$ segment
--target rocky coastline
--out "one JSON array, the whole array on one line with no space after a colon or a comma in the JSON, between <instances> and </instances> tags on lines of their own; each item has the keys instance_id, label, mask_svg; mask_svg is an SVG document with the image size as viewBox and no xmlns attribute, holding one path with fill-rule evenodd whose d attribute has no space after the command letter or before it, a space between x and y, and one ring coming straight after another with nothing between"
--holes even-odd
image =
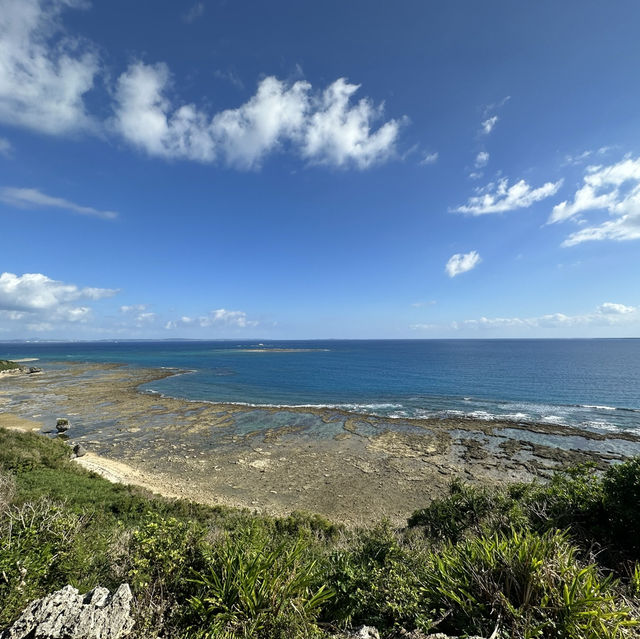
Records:
<instances>
[{"instance_id":1,"label":"rocky coastline","mask_svg":"<svg viewBox=\"0 0 640 639\"><path fill-rule=\"evenodd\" d=\"M592 462L600 468L640 453L640 437L630 432L595 432L554 425L466 419L417 419L395 420L332 409L294 408L262 408L182 400L140 390L143 385L180 372L175 370L133 368L116 364L72 363L47 364L44 374L6 375L0 383L0 426L22 430L55 431L56 419L68 420L70 427L61 435L84 452L77 462L113 481L137 484L165 496L186 498L208 504L223 504L278 515L298 510L316 512L345 523L367 523L386 517L395 522L403 522L410 513L445 493L452 479L459 478L469 483L489 485L547 477L555 470L580 462Z\"/></svg>"}]
</instances>

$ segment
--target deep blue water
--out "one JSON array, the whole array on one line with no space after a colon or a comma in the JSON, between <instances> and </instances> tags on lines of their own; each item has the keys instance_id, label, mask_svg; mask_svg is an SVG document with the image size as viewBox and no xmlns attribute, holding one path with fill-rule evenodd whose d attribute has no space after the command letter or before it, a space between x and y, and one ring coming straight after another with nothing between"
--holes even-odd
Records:
<instances>
[{"instance_id":1,"label":"deep blue water","mask_svg":"<svg viewBox=\"0 0 640 639\"><path fill-rule=\"evenodd\" d=\"M248 352L243 349L260 348L255 342L211 341L183 342L4 343L0 343L0 358L39 357L41 361L72 360L99 362L122 362L130 365L176 367L195 371L152 383L146 389L189 399L276 405L327 405L396 417L464 415L488 419L505 418L517 421L539 421L588 427L640 429L640 339L597 339L593 340L420 340L264 342L264 348L311 349L294 352Z\"/></svg>"}]
</instances>

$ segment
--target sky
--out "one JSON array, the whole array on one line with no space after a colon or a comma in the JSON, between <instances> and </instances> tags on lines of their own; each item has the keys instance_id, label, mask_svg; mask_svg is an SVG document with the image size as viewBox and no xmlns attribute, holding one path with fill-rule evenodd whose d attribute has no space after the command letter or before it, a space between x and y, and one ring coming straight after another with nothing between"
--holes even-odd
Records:
<instances>
[{"instance_id":1,"label":"sky","mask_svg":"<svg viewBox=\"0 0 640 639\"><path fill-rule=\"evenodd\" d=\"M640 337L640 8L638 0L537 0L403 0L393 3L368 0L310 2L229 0L0 0L0 339L227 339Z\"/></svg>"}]
</instances>

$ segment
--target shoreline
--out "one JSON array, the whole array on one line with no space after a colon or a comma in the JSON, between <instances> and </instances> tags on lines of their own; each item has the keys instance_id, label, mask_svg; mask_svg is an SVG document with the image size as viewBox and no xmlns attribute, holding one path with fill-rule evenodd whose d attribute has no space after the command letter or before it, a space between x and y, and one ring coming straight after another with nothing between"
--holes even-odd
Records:
<instances>
[{"instance_id":1,"label":"shoreline","mask_svg":"<svg viewBox=\"0 0 640 639\"><path fill-rule=\"evenodd\" d=\"M401 523L414 511L445 493L454 476L475 484L491 484L545 478L558 468L582 461L592 461L602 469L609 463L640 453L640 437L628 432L600 433L556 425L457 418L437 419L397 419L327 407L279 407L253 406L182 399L140 389L141 385L189 370L136 368L120 364L96 364L64 361L36 376L5 377L0 384L0 426L46 430L55 426L55 417L67 417L72 426L66 437L90 452L77 463L166 496L250 509L269 514L285 514L294 510L317 512L342 523L364 523L385 517Z\"/></svg>"}]
</instances>

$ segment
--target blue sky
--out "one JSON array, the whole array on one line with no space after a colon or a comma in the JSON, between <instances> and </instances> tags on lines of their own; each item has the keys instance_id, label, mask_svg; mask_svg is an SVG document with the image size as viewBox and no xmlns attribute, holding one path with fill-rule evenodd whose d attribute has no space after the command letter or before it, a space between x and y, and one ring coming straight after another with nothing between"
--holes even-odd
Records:
<instances>
[{"instance_id":1,"label":"blue sky","mask_svg":"<svg viewBox=\"0 0 640 639\"><path fill-rule=\"evenodd\" d=\"M640 10L638 1L478 1L334 2L162 1L0 0L0 338L267 338L605 337L640 336L640 45L637 38Z\"/></svg>"}]
</instances>

